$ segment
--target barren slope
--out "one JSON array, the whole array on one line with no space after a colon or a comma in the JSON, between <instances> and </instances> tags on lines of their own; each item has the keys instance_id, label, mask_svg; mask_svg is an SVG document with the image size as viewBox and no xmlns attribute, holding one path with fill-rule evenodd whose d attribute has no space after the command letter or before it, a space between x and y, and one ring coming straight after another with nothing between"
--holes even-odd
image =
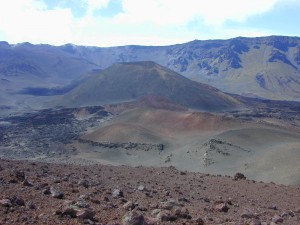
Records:
<instances>
[{"instance_id":1,"label":"barren slope","mask_svg":"<svg viewBox=\"0 0 300 225\"><path fill-rule=\"evenodd\" d=\"M239 107L239 102L234 98L212 87L192 81L172 71L153 62L137 62L135 63L124 63L116 64L96 75L91 77L85 82L64 96L58 101L58 105L67 106L72 106L95 105L115 103L132 100L149 95L154 95L165 98L183 106L189 108L208 111L220 111L227 110Z\"/></svg>"},{"instance_id":2,"label":"barren slope","mask_svg":"<svg viewBox=\"0 0 300 225\"><path fill-rule=\"evenodd\" d=\"M260 183L248 180L233 180L233 177L226 177L179 171L173 167L163 168L153 168L120 166L120 167L98 165L82 166L58 164L49 164L38 162L0 160L0 223L12 225L23 224L93 224L97 225L106 224L121 224L125 225L142 224L154 225L175 224L204 224L209 225L222 224L226 225L237 224L270 224L296 225L300 224L299 193L299 186L285 186L272 183Z\"/></svg>"},{"instance_id":3,"label":"barren slope","mask_svg":"<svg viewBox=\"0 0 300 225\"><path fill-rule=\"evenodd\" d=\"M105 160L115 164L158 166L171 165L183 170L198 171L219 174L229 174L240 171L246 174L252 179L268 181L274 181L279 183L294 184L300 184L299 170L300 146L300 136L298 131L289 130L283 126L268 125L264 123L260 124L256 121L248 122L243 120L230 118L220 115L205 113L183 111L179 112L157 109L140 109L126 112L81 137L86 140L90 140L96 143L108 142L115 143L125 143L162 144L164 147L162 151L156 149L146 151L138 147L125 149L121 146L112 149L100 147L94 147L81 143L79 148L82 149L82 157L101 161Z\"/></svg>"}]
</instances>

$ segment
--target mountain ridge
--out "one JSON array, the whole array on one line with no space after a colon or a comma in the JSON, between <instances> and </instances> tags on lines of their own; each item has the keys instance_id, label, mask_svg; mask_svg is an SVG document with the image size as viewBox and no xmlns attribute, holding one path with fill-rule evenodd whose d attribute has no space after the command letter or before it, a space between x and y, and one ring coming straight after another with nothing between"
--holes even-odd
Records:
<instances>
[{"instance_id":1,"label":"mountain ridge","mask_svg":"<svg viewBox=\"0 0 300 225\"><path fill-rule=\"evenodd\" d=\"M3 98L0 102L2 106L13 106L19 102L25 102L33 96L42 96L61 95L73 89L93 71L103 70L116 63L143 61L153 61L192 80L210 85L224 92L250 97L275 100L300 101L300 37L268 36L252 38L240 37L224 40L196 40L181 44L166 46L148 46L134 45L110 47L77 46L73 44L68 44L60 46L53 46L45 44L35 45L29 43L11 44L4 42L0 42L0 91Z\"/></svg>"}]
</instances>

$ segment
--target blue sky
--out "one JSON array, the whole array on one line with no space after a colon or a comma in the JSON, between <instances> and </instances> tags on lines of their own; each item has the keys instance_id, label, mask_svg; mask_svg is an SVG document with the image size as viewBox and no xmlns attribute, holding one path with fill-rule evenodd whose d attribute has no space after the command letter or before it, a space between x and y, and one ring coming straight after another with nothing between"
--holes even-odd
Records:
<instances>
[{"instance_id":1,"label":"blue sky","mask_svg":"<svg viewBox=\"0 0 300 225\"><path fill-rule=\"evenodd\" d=\"M250 37L275 35L300 36L300 0L186 0L182 1L168 0L10 0L1 5L0 12L0 40L11 43L30 42L36 44L42 43L56 45L62 45L68 43L73 43L78 45L101 46L114 46L134 44L139 45L167 45L186 42L197 39L201 40L212 39L225 39L240 36Z\"/></svg>"}]
</instances>

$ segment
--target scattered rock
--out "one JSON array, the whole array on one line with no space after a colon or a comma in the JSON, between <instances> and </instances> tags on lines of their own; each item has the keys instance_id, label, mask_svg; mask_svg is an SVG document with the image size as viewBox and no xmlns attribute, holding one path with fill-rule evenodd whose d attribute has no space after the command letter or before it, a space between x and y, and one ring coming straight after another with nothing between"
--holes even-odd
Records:
<instances>
[{"instance_id":1,"label":"scattered rock","mask_svg":"<svg viewBox=\"0 0 300 225\"><path fill-rule=\"evenodd\" d=\"M142 185L141 184L138 188L139 191L144 191L145 189L146 188Z\"/></svg>"},{"instance_id":2,"label":"scattered rock","mask_svg":"<svg viewBox=\"0 0 300 225\"><path fill-rule=\"evenodd\" d=\"M82 200L78 200L74 205L80 208L89 208L90 206L86 201Z\"/></svg>"},{"instance_id":3,"label":"scattered rock","mask_svg":"<svg viewBox=\"0 0 300 225\"><path fill-rule=\"evenodd\" d=\"M172 199L169 200L165 202L161 202L159 208L162 209L167 210L171 210L174 208L172 207L179 206L181 205L179 204L175 201Z\"/></svg>"},{"instance_id":4,"label":"scattered rock","mask_svg":"<svg viewBox=\"0 0 300 225\"><path fill-rule=\"evenodd\" d=\"M228 212L229 208L227 204L225 203L218 203L220 204L216 204L214 207L215 210L221 212Z\"/></svg>"},{"instance_id":5,"label":"scattered rock","mask_svg":"<svg viewBox=\"0 0 300 225\"><path fill-rule=\"evenodd\" d=\"M36 209L37 208L34 202L30 201L27 205L28 208L32 210Z\"/></svg>"},{"instance_id":6,"label":"scattered rock","mask_svg":"<svg viewBox=\"0 0 300 225\"><path fill-rule=\"evenodd\" d=\"M177 208L174 212L174 216L178 218L189 219L191 219L192 218L189 213L188 209L184 208Z\"/></svg>"},{"instance_id":7,"label":"scattered rock","mask_svg":"<svg viewBox=\"0 0 300 225\"><path fill-rule=\"evenodd\" d=\"M0 205L4 207L11 207L12 205L12 203L10 199L4 199L0 200Z\"/></svg>"},{"instance_id":8,"label":"scattered rock","mask_svg":"<svg viewBox=\"0 0 300 225\"><path fill-rule=\"evenodd\" d=\"M148 211L148 209L146 207L139 205L136 207L136 210L141 211Z\"/></svg>"},{"instance_id":9,"label":"scattered rock","mask_svg":"<svg viewBox=\"0 0 300 225\"><path fill-rule=\"evenodd\" d=\"M114 198L123 197L124 197L123 191L119 189L114 189L112 193L112 195Z\"/></svg>"},{"instance_id":10,"label":"scattered rock","mask_svg":"<svg viewBox=\"0 0 300 225\"><path fill-rule=\"evenodd\" d=\"M255 219L257 220L251 221L249 225L262 225L260 220L259 220Z\"/></svg>"},{"instance_id":11,"label":"scattered rock","mask_svg":"<svg viewBox=\"0 0 300 225\"><path fill-rule=\"evenodd\" d=\"M15 169L14 174L17 180L23 182L25 179L25 175L24 171L16 170Z\"/></svg>"},{"instance_id":12,"label":"scattered rock","mask_svg":"<svg viewBox=\"0 0 300 225\"><path fill-rule=\"evenodd\" d=\"M64 207L64 208L61 212L60 210L56 211L57 216L58 215L69 216L72 218L76 218L76 215L78 211L75 207L71 206L66 206L68 207Z\"/></svg>"},{"instance_id":13,"label":"scattered rock","mask_svg":"<svg viewBox=\"0 0 300 225\"><path fill-rule=\"evenodd\" d=\"M51 196L54 198L62 199L64 197L64 193L60 191L55 189L56 188L51 187L50 190Z\"/></svg>"},{"instance_id":14,"label":"scattered rock","mask_svg":"<svg viewBox=\"0 0 300 225\"><path fill-rule=\"evenodd\" d=\"M144 216L142 214L135 211L130 211L126 213L123 217L123 225L148 225L145 220Z\"/></svg>"},{"instance_id":15,"label":"scattered rock","mask_svg":"<svg viewBox=\"0 0 300 225\"><path fill-rule=\"evenodd\" d=\"M181 202L186 202L186 203L190 202L187 198L181 197L183 198L178 198L178 201Z\"/></svg>"},{"instance_id":16,"label":"scattered rock","mask_svg":"<svg viewBox=\"0 0 300 225\"><path fill-rule=\"evenodd\" d=\"M96 214L94 210L90 208L86 208L82 209L78 211L77 210L76 217L83 220L87 219L92 220L94 220L94 217Z\"/></svg>"},{"instance_id":17,"label":"scattered rock","mask_svg":"<svg viewBox=\"0 0 300 225\"><path fill-rule=\"evenodd\" d=\"M50 188L47 188L43 190L43 194L48 195L52 194L51 193Z\"/></svg>"},{"instance_id":18,"label":"scattered rock","mask_svg":"<svg viewBox=\"0 0 300 225\"><path fill-rule=\"evenodd\" d=\"M135 208L135 204L131 201L129 201L123 205L123 208L128 211L129 210L133 210Z\"/></svg>"},{"instance_id":19,"label":"scattered rock","mask_svg":"<svg viewBox=\"0 0 300 225\"><path fill-rule=\"evenodd\" d=\"M250 218L248 219L252 218L255 218L256 216L253 212L248 209L244 209L241 215L242 218Z\"/></svg>"},{"instance_id":20,"label":"scattered rock","mask_svg":"<svg viewBox=\"0 0 300 225\"><path fill-rule=\"evenodd\" d=\"M170 221L174 221L177 219L173 216L172 216L170 212L165 210L160 211L157 215L157 219L158 219L162 222Z\"/></svg>"},{"instance_id":21,"label":"scattered rock","mask_svg":"<svg viewBox=\"0 0 300 225\"><path fill-rule=\"evenodd\" d=\"M277 208L278 210L277 205L273 204L275 205L273 205L267 208L274 210L277 210Z\"/></svg>"},{"instance_id":22,"label":"scattered rock","mask_svg":"<svg viewBox=\"0 0 300 225\"><path fill-rule=\"evenodd\" d=\"M29 179L26 179L21 183L25 186L28 186L29 187L34 185L32 183L27 180Z\"/></svg>"},{"instance_id":23,"label":"scattered rock","mask_svg":"<svg viewBox=\"0 0 300 225\"><path fill-rule=\"evenodd\" d=\"M235 174L233 180L242 180L246 179L245 175L239 172Z\"/></svg>"},{"instance_id":24,"label":"scattered rock","mask_svg":"<svg viewBox=\"0 0 300 225\"><path fill-rule=\"evenodd\" d=\"M295 213L294 212L290 210L291 211L287 211L283 212L280 216L283 218L288 217L294 217L295 215Z\"/></svg>"},{"instance_id":25,"label":"scattered rock","mask_svg":"<svg viewBox=\"0 0 300 225\"><path fill-rule=\"evenodd\" d=\"M13 205L24 206L25 206L25 202L22 198L15 196L14 196L10 199Z\"/></svg>"},{"instance_id":26,"label":"scattered rock","mask_svg":"<svg viewBox=\"0 0 300 225\"><path fill-rule=\"evenodd\" d=\"M284 220L283 219L281 216L276 215L272 218L272 222L277 223L275 224L282 223L283 223Z\"/></svg>"},{"instance_id":27,"label":"scattered rock","mask_svg":"<svg viewBox=\"0 0 300 225\"><path fill-rule=\"evenodd\" d=\"M84 179L83 179L79 181L78 184L78 185L82 186L86 188L89 188L90 185L88 180Z\"/></svg>"},{"instance_id":28,"label":"scattered rock","mask_svg":"<svg viewBox=\"0 0 300 225\"><path fill-rule=\"evenodd\" d=\"M196 224L199 225L205 225L205 224L204 220L200 217L196 218L198 219L195 219Z\"/></svg>"}]
</instances>

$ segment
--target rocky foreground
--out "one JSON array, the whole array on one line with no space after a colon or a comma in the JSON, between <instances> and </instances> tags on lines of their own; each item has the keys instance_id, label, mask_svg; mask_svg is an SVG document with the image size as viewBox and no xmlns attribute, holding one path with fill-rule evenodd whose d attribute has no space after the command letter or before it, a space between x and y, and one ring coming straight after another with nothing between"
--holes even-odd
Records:
<instances>
[{"instance_id":1,"label":"rocky foreground","mask_svg":"<svg viewBox=\"0 0 300 225\"><path fill-rule=\"evenodd\" d=\"M0 159L0 224L122 224L126 225L151 224L236 224L266 225L285 224L293 225L300 224L300 187L277 185L273 183L265 183L248 180L241 174L237 174L233 177L226 177L197 173L178 171L174 167L162 168L153 168L118 166L119 167L98 165L84 166L60 164L51 164L29 161L13 161Z\"/></svg>"}]
</instances>

